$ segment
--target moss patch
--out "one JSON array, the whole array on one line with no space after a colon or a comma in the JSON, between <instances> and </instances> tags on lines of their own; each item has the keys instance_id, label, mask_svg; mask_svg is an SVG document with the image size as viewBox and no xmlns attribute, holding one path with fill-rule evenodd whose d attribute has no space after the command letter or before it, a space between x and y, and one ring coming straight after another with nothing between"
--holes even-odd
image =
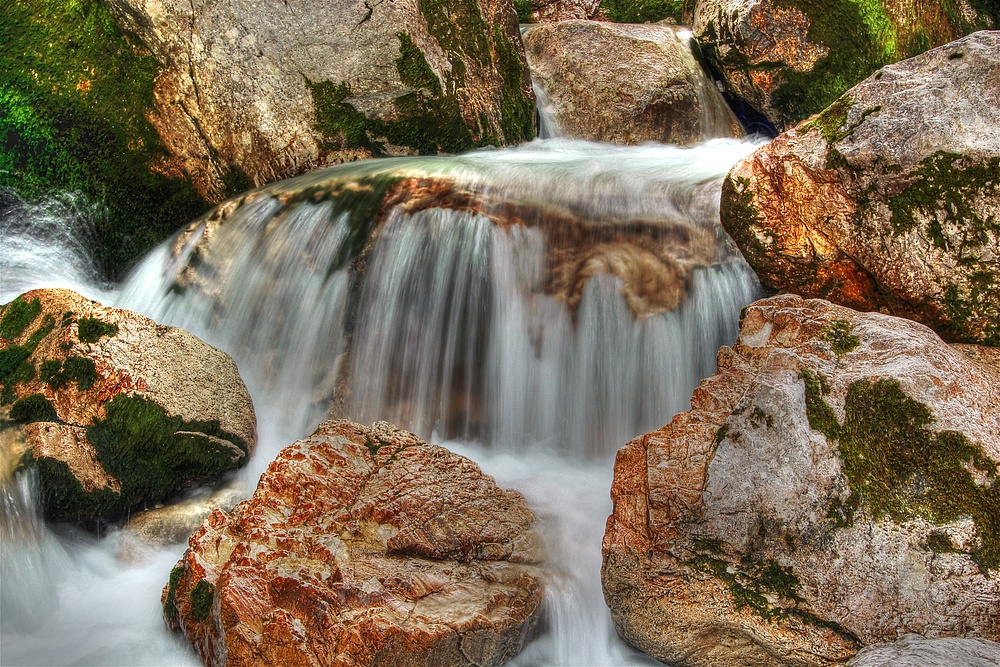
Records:
<instances>
[{"instance_id":1,"label":"moss patch","mask_svg":"<svg viewBox=\"0 0 1000 667\"><path fill-rule=\"evenodd\" d=\"M167 594L163 606L165 614L170 622L175 622L178 618L178 610L176 606L176 595L177 589L185 571L184 567L180 566L175 566L170 573L168 581Z\"/></svg>"},{"instance_id":2,"label":"moss patch","mask_svg":"<svg viewBox=\"0 0 1000 667\"><path fill-rule=\"evenodd\" d=\"M830 515L844 525L850 525L862 504L869 508L875 520L888 516L898 524L919 517L937 524L946 524L965 516L973 518L980 544L968 552L983 571L1000 568L1000 480L996 463L987 458L961 433L954 431L933 432L928 429L935 421L927 407L905 395L896 379L859 380L850 386L845 403L845 422L839 425L822 397L814 395L812 409L808 396L817 391L817 384L806 380L807 410L811 427L836 439L852 493L846 501L833 503ZM987 482L979 485L970 470L976 470Z\"/></svg>"},{"instance_id":3,"label":"moss patch","mask_svg":"<svg viewBox=\"0 0 1000 667\"><path fill-rule=\"evenodd\" d=\"M684 22L685 12L689 15L693 10L694 0L602 0L600 7L611 21L623 23L640 23L655 22L667 19L672 19L679 23Z\"/></svg>"},{"instance_id":4,"label":"moss patch","mask_svg":"<svg viewBox=\"0 0 1000 667\"><path fill-rule=\"evenodd\" d=\"M34 352L41 340L51 332L55 326L54 318L50 315L46 315L38 329L33 332L26 343L22 345L13 345L0 349L0 382L4 386L0 390L0 403L6 405L12 403L16 397L14 389L17 384L31 381L35 376L35 369L29 358ZM33 323L37 318L32 318Z\"/></svg>"},{"instance_id":5,"label":"moss patch","mask_svg":"<svg viewBox=\"0 0 1000 667\"><path fill-rule=\"evenodd\" d=\"M833 320L821 335L823 339L831 344L831 348L835 354L839 357L856 349L860 344L860 338L851 334L851 323L845 320Z\"/></svg>"},{"instance_id":6,"label":"moss patch","mask_svg":"<svg viewBox=\"0 0 1000 667\"><path fill-rule=\"evenodd\" d=\"M0 338L7 340L13 340L20 336L41 312L41 303L37 297L29 302L17 297L7 306L0 321Z\"/></svg>"},{"instance_id":7,"label":"moss patch","mask_svg":"<svg viewBox=\"0 0 1000 667\"><path fill-rule=\"evenodd\" d=\"M167 152L147 116L153 106L153 84L160 64L138 41L118 29L105 3L98 0L19 0L0 4L0 126L0 187L10 187L32 200L52 191L76 191L106 206L95 216L96 242L90 249L108 278L119 278L136 257L209 207L187 180L166 177L157 170Z\"/></svg>"},{"instance_id":8,"label":"moss patch","mask_svg":"<svg viewBox=\"0 0 1000 667\"><path fill-rule=\"evenodd\" d=\"M192 606L192 613L195 618L200 621L206 620L210 613L214 595L215 587L206 580L200 579L191 590L190 595Z\"/></svg>"},{"instance_id":9,"label":"moss patch","mask_svg":"<svg viewBox=\"0 0 1000 667\"><path fill-rule=\"evenodd\" d=\"M59 420L55 409L50 401L40 394L31 394L14 402L9 411L9 416L12 421L20 423L39 422L51 422Z\"/></svg>"},{"instance_id":10,"label":"moss patch","mask_svg":"<svg viewBox=\"0 0 1000 667\"><path fill-rule=\"evenodd\" d=\"M84 317L79 319L77 323L79 341L87 343L96 343L103 336L115 336L118 332L118 326L115 324L110 324L97 319Z\"/></svg>"},{"instance_id":11,"label":"moss patch","mask_svg":"<svg viewBox=\"0 0 1000 667\"><path fill-rule=\"evenodd\" d=\"M98 378L94 361L88 358L76 356L69 356L64 361L50 360L43 362L39 368L38 376L43 381L49 384L53 390L58 390L70 382L75 382L80 390L85 391L90 389Z\"/></svg>"},{"instance_id":12,"label":"moss patch","mask_svg":"<svg viewBox=\"0 0 1000 667\"><path fill-rule=\"evenodd\" d=\"M47 464L41 465L46 459L35 460L45 500L44 513L49 520L91 520L99 522L114 521L133 509L150 507L187 485L214 481L223 473L242 463L245 459L234 460L234 452L223 444L211 439L205 435L231 442L246 453L246 444L239 438L222 430L217 422L188 422L168 415L162 407L143 397L119 395L105 405L106 416L86 428L87 438L96 451L99 464L121 484L121 495L103 490L85 494L75 481L71 484L60 467Z\"/></svg>"}]
</instances>

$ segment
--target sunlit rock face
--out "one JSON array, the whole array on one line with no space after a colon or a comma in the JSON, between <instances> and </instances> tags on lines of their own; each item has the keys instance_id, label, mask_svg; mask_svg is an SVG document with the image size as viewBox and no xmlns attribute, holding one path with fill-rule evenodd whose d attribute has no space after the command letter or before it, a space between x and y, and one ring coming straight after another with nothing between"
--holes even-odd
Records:
<instances>
[{"instance_id":1,"label":"sunlit rock face","mask_svg":"<svg viewBox=\"0 0 1000 667\"><path fill-rule=\"evenodd\" d=\"M546 91L555 123L561 136L634 145L651 140L688 146L709 137L742 136L742 129L716 88L707 80L689 46L690 32L677 26L628 24L573 20L537 26L525 32L525 47L533 78Z\"/></svg>"},{"instance_id":2,"label":"sunlit rock face","mask_svg":"<svg viewBox=\"0 0 1000 667\"><path fill-rule=\"evenodd\" d=\"M985 3L947 3L934 0L876 0L862 4L848 1L818 2L811 0L700 0L695 7L693 29L708 62L721 76L729 93L745 101L768 118L781 131L789 128L832 103L837 97L885 65L909 58L978 30L1000 28L1000 10Z\"/></svg>"},{"instance_id":3,"label":"sunlit rock face","mask_svg":"<svg viewBox=\"0 0 1000 667\"><path fill-rule=\"evenodd\" d=\"M518 493L502 490L471 461L382 422L368 428L346 421L328 421L311 436L284 449L262 477L254 496L228 513L216 511L190 539L190 547L173 572L163 594L165 617L172 628L182 631L207 665L498 665L516 655L537 623L542 595L539 543L533 531L534 517Z\"/></svg>"},{"instance_id":4,"label":"sunlit rock face","mask_svg":"<svg viewBox=\"0 0 1000 667\"><path fill-rule=\"evenodd\" d=\"M256 444L255 417L251 399L231 358L182 329L158 325L152 320L131 311L109 308L66 289L31 290L0 309L0 381L3 385L2 403L8 426L19 432L14 454L29 453L27 464L38 469L44 513L50 519L114 520L135 507L153 506L186 485L213 480L224 472L244 463Z\"/></svg>"},{"instance_id":5,"label":"sunlit rock face","mask_svg":"<svg viewBox=\"0 0 1000 667\"><path fill-rule=\"evenodd\" d=\"M658 430L630 441L618 454L612 491L614 506L604 539L603 584L617 629L628 642L667 663L681 665L834 665L849 659L860 647L915 632L931 637L972 635L1000 639L1000 536L995 519L1000 511L1000 358L993 347L949 346L922 324L876 313L861 313L823 301L785 295L759 301L745 309L737 344L719 351L719 371L695 390L689 410Z\"/></svg>"},{"instance_id":6,"label":"sunlit rock face","mask_svg":"<svg viewBox=\"0 0 1000 667\"><path fill-rule=\"evenodd\" d=\"M856 309L882 311L916 320L936 329L945 340L1000 345L1000 109L994 102L1000 94L1000 32L979 32L914 58L884 68L839 98L833 105L738 163L727 177L722 194L722 223L765 284L773 289L829 299Z\"/></svg>"},{"instance_id":7,"label":"sunlit rock face","mask_svg":"<svg viewBox=\"0 0 1000 667\"><path fill-rule=\"evenodd\" d=\"M215 202L249 187L296 175L312 168L379 155L454 153L480 146L514 144L534 137L534 104L513 4L494 0L456 0L431 5L413 0L377 3L353 0L295 2L247 0L116 0L112 3L121 22L145 41L168 64L157 77L153 121L170 153L169 169L190 174L199 190Z\"/></svg>"}]
</instances>

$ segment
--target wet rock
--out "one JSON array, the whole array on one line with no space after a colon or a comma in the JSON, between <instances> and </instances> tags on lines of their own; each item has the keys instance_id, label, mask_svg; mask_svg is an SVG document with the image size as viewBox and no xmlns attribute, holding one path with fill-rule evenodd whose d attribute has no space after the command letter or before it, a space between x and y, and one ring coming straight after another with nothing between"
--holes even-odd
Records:
<instances>
[{"instance_id":1,"label":"wet rock","mask_svg":"<svg viewBox=\"0 0 1000 667\"><path fill-rule=\"evenodd\" d=\"M198 188L215 202L247 188L293 176L316 167L385 154L458 152L485 145L507 145L534 137L534 105L513 4L491 0L451 0L441 3L344 1L287 3L282 0L197 0L113 0L120 21L139 36L168 64L156 77L154 123L172 155L172 168L192 175Z\"/></svg>"},{"instance_id":2,"label":"wet rock","mask_svg":"<svg viewBox=\"0 0 1000 667\"><path fill-rule=\"evenodd\" d=\"M945 344L924 325L878 313L861 313L823 301L785 295L759 301L745 309L737 344L719 350L719 371L693 392L692 409L662 428L631 441L618 454L612 491L614 505L603 543L605 595L618 631L628 642L659 659L675 665L834 665L849 659L861 647L916 632L932 637L972 635L1000 639L1000 533L994 518L1000 511L1000 367Z\"/></svg>"},{"instance_id":3,"label":"wet rock","mask_svg":"<svg viewBox=\"0 0 1000 667\"><path fill-rule=\"evenodd\" d=\"M688 145L713 136L742 136L742 129L716 88L707 81L687 42L690 32L675 26L620 24L591 21L565 21L534 27L525 33L525 47L534 80L544 88L550 100L555 122L561 134L574 138L630 144L652 141Z\"/></svg>"},{"instance_id":4,"label":"wet rock","mask_svg":"<svg viewBox=\"0 0 1000 667\"><path fill-rule=\"evenodd\" d=\"M19 431L17 450L27 452L40 477L45 515L50 519L114 520L132 508L154 505L184 485L215 480L224 472L242 464L256 443L255 418L251 399L230 357L183 330L159 325L138 313L106 307L67 289L31 290L0 309L0 401L9 420L6 425Z\"/></svg>"},{"instance_id":5,"label":"wet rock","mask_svg":"<svg viewBox=\"0 0 1000 667\"><path fill-rule=\"evenodd\" d=\"M1000 32L980 32L906 61L886 67L848 92L821 114L785 134L737 164L726 178L722 198L722 223L765 284L774 289L821 297L861 310L879 310L923 322L949 340L999 345L1000 337L1000 110L992 101L1000 95Z\"/></svg>"},{"instance_id":6,"label":"wet rock","mask_svg":"<svg viewBox=\"0 0 1000 667\"><path fill-rule=\"evenodd\" d=\"M909 634L894 642L875 645L865 648L854 658L847 663L847 667L993 667L1000 664L1000 643L976 638L949 638L927 639L915 634Z\"/></svg>"},{"instance_id":7,"label":"wet rock","mask_svg":"<svg viewBox=\"0 0 1000 667\"><path fill-rule=\"evenodd\" d=\"M862 4L845 1L819 3L807 0L700 0L695 8L693 28L710 64L721 74L729 91L754 106L782 131L831 104L841 94L883 66L919 54L977 30L1000 27L1000 10L968 2L960 6L924 0L879 1Z\"/></svg>"},{"instance_id":8,"label":"wet rock","mask_svg":"<svg viewBox=\"0 0 1000 667\"><path fill-rule=\"evenodd\" d=\"M190 547L173 572L163 594L165 618L193 644L206 665L426 665L499 665L518 653L538 619L541 591L538 544L532 530L533 516L518 493L500 490L474 463L383 422L367 428L343 420L322 423L313 435L284 449L262 477L255 495L228 513L216 510L190 540Z\"/></svg>"}]
</instances>

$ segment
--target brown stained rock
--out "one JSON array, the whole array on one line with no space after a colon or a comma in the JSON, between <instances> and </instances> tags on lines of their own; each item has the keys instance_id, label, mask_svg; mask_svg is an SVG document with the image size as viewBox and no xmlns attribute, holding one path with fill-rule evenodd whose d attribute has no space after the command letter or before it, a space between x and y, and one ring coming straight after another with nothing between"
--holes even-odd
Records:
<instances>
[{"instance_id":1,"label":"brown stained rock","mask_svg":"<svg viewBox=\"0 0 1000 667\"><path fill-rule=\"evenodd\" d=\"M262 477L255 495L228 513L216 510L190 539L190 547L179 563L162 595L169 626L184 633L207 665L499 665L518 653L537 622L542 595L539 546L532 529L534 518L520 494L501 490L470 461L383 422L368 428L345 421L328 421L311 436L284 449Z\"/></svg>"},{"instance_id":2,"label":"brown stained rock","mask_svg":"<svg viewBox=\"0 0 1000 667\"><path fill-rule=\"evenodd\" d=\"M136 504L155 504L165 499L155 491L151 497L142 477L153 473L147 469L128 481L109 472L111 464L124 471L134 471L134 461L161 454L170 461L169 452L145 452L156 438L165 438L163 447L178 447L172 461L184 470L164 492L219 476L215 466L227 469L244 463L256 444L256 420L251 399L231 358L182 329L160 325L138 313L107 307L66 289L42 289L29 291L0 308L0 322L11 322L19 308L37 307L37 311L17 334L0 340L0 354L24 357L15 370L0 379L4 416L24 423L10 427L19 433L12 445L19 455L27 450L35 459L60 462L68 469L69 477L51 477L52 468L42 472L45 515L54 519L114 520ZM104 454L96 450L89 431L99 424L108 449ZM145 419L179 420L176 432L166 432L167 422L146 423ZM109 406L142 412L111 416Z\"/></svg>"},{"instance_id":3,"label":"brown stained rock","mask_svg":"<svg viewBox=\"0 0 1000 667\"><path fill-rule=\"evenodd\" d=\"M457 151L483 145L507 145L532 138L532 94L513 5L495 0L470 0L426 7L417 1L313 0L291 4L282 0L114 0L109 3L125 30L139 36L164 64L155 82L153 123L170 153L165 172L189 174L202 196L217 202L245 187L277 181L320 167L387 154ZM402 34L420 56L404 62ZM401 121L409 122L410 134L384 129ZM350 135L349 129L367 123L365 129Z\"/></svg>"},{"instance_id":4,"label":"brown stained rock","mask_svg":"<svg viewBox=\"0 0 1000 667\"><path fill-rule=\"evenodd\" d=\"M766 285L774 289L825 298L860 310L880 310L923 322L951 341L1000 345L1000 120L1000 110L990 101L1000 95L1000 32L980 32L911 59L886 67L848 92L822 114L798 126L737 164L726 179L722 199L722 223Z\"/></svg>"},{"instance_id":5,"label":"brown stained rock","mask_svg":"<svg viewBox=\"0 0 1000 667\"><path fill-rule=\"evenodd\" d=\"M860 647L915 632L931 637L972 635L1000 639L997 534L988 517L1000 513L995 465L1000 459L1000 387L995 360L972 352L973 346L950 347L923 325L878 313L861 313L823 301L785 295L759 301L745 310L737 344L719 351L719 372L703 381L692 397L692 408L658 430L630 441L618 454L612 491L615 511L609 519L603 545L605 595L618 631L628 642L659 659L678 666L767 665L834 665L849 659ZM884 447L896 447L896 477L863 462L881 460ZM925 456L928 469L911 471L912 456ZM933 470L955 469L950 487ZM937 441L953 443L942 450L932 449ZM954 509L941 509L941 497Z\"/></svg>"},{"instance_id":6,"label":"brown stained rock","mask_svg":"<svg viewBox=\"0 0 1000 667\"><path fill-rule=\"evenodd\" d=\"M714 136L742 137L742 129L717 90L705 78L684 37L684 29L667 25L618 24L594 21L572 20L532 27L525 35L525 47L533 78L547 93L560 134L568 137L635 145L647 141L689 145Z\"/></svg>"},{"instance_id":7,"label":"brown stained rock","mask_svg":"<svg viewBox=\"0 0 1000 667\"><path fill-rule=\"evenodd\" d=\"M531 17L533 23L555 23L561 21L576 19L582 20L595 18L601 5L601 0L532 0L532 8Z\"/></svg>"}]
</instances>

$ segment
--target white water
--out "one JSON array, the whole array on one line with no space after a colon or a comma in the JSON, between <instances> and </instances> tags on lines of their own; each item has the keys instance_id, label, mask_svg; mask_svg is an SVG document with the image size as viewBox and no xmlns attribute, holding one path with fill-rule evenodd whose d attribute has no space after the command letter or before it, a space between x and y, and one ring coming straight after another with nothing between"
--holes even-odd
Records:
<instances>
[{"instance_id":1,"label":"white water","mask_svg":"<svg viewBox=\"0 0 1000 667\"><path fill-rule=\"evenodd\" d=\"M521 490L541 521L556 575L547 592L545 632L516 659L516 664L636 664L649 660L625 646L614 633L600 588L600 541L611 506L608 497L614 451L631 437L667 422L686 403L695 384L714 370L716 349L734 338L739 310L756 296L756 285L742 259L695 272L688 301L675 312L634 320L611 277L591 279L574 322L564 305L537 291L544 242L537 230L515 226L505 232L478 215L433 209L410 216L392 214L371 255L364 284L352 293L347 272L329 266L350 227L350 216L332 200L280 209L274 198L260 197L221 226L201 272L218 270L213 294L170 289L180 266L163 245L147 257L126 284L112 294L74 277L84 292L190 330L234 356L254 398L260 438L258 451L241 478L247 491L279 449L307 433L324 414L347 337L342 333L350 293L358 294L349 416L364 422L389 416L408 428L447 446L476 460L503 485ZM165 630L159 608L160 591L183 544L119 558L120 532L96 539L51 531L30 518L20 486L7 485L0 578L0 663L5 664L197 664L197 657ZM581 217L626 221L656 218L698 226L716 226L718 187L730 165L755 148L747 142L717 141L690 149L655 146L625 148L552 140L461 157L382 161L346 167L334 174L408 173L447 175L480 192L568 207ZM3 257L3 301L66 266L86 264L85 257L41 250L56 247L49 238L39 245L21 228L16 247ZM281 186L286 190L319 184L331 176L318 173ZM8 279L8 268L34 266L32 277Z\"/></svg>"}]
</instances>

